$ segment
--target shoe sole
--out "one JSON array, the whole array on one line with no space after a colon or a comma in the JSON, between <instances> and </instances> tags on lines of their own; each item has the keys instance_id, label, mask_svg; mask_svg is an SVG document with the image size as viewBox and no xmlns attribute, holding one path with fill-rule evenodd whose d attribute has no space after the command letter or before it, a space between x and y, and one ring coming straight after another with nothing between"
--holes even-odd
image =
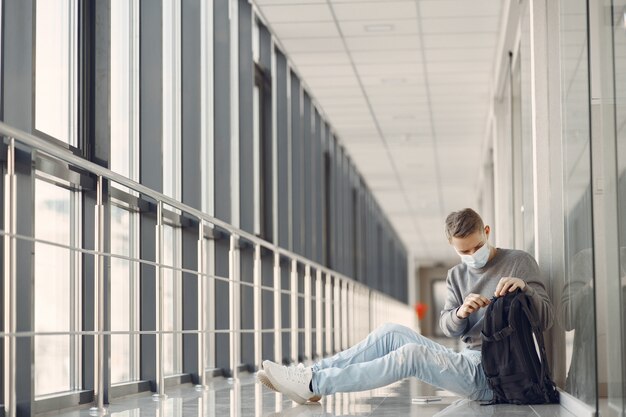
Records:
<instances>
[{"instance_id":1,"label":"shoe sole","mask_svg":"<svg viewBox=\"0 0 626 417\"><path fill-rule=\"evenodd\" d=\"M266 387L271 390L275 392L279 392L281 391L277 390L268 377L265 371L260 369L257 373L257 380L263 384ZM316 403L321 400L321 396L317 395L316 395L312 397L307 401L310 402Z\"/></svg>"},{"instance_id":2,"label":"shoe sole","mask_svg":"<svg viewBox=\"0 0 626 417\"><path fill-rule=\"evenodd\" d=\"M257 377L258 381L262 383L264 386L273 391L278 392L279 392L274 386L271 382L267 376L267 375L264 370L259 370L257 373Z\"/></svg>"},{"instance_id":3,"label":"shoe sole","mask_svg":"<svg viewBox=\"0 0 626 417\"><path fill-rule=\"evenodd\" d=\"M285 387L283 391L280 392L282 392L288 396L291 400L297 403L302 405L306 403L307 401L308 400L302 397ZM273 387L276 387L276 381L272 375L270 369L265 369L265 373L269 379L272 384Z\"/></svg>"}]
</instances>

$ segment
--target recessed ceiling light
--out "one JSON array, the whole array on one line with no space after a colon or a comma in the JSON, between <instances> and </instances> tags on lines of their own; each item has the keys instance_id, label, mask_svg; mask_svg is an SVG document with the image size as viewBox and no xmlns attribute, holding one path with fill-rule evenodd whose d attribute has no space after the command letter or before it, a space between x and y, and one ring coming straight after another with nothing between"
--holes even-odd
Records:
<instances>
[{"instance_id":1,"label":"recessed ceiling light","mask_svg":"<svg viewBox=\"0 0 626 417\"><path fill-rule=\"evenodd\" d=\"M394 30L394 25L390 24L369 24L364 26L365 31L368 32L378 32L376 33L385 32L389 32Z\"/></svg>"}]
</instances>

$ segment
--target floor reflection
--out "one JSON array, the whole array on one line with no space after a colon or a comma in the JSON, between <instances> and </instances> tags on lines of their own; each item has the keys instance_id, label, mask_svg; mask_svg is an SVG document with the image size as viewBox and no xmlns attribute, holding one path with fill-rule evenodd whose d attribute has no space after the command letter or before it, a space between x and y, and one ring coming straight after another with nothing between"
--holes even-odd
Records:
<instances>
[{"instance_id":1,"label":"floor reflection","mask_svg":"<svg viewBox=\"0 0 626 417\"><path fill-rule=\"evenodd\" d=\"M475 416L550 416L573 417L555 405L537 407L519 406L482 406L475 402L461 399L445 391L439 391L414 379L408 379L384 388L358 393L343 393L325 397L321 402L304 405L299 405L280 394L269 391L256 381L254 375L245 375L240 380L215 379L202 391L190 385L185 385L167 390L167 398L155 402L149 393L115 400L107 409L111 417L213 417L284 416L288 417L341 416L408 416L412 417ZM62 417L89 417L89 411L87 407L83 409L58 413ZM422 404L412 404L411 398L434 395L441 397L440 401Z\"/></svg>"}]
</instances>

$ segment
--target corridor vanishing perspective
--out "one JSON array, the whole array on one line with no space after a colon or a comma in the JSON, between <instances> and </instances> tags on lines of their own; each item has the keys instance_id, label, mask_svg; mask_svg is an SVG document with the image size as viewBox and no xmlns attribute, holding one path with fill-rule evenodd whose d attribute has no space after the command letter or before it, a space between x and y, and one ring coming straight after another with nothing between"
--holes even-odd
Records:
<instances>
[{"instance_id":1,"label":"corridor vanishing perspective","mask_svg":"<svg viewBox=\"0 0 626 417\"><path fill-rule=\"evenodd\" d=\"M120 417L289 416L626 416L626 0L0 0L0 157L3 179L0 183L0 265L0 417L116 415ZM543 333L549 367L560 394L560 405L484 405L412 377L372 390L327 395L301 406L263 385L263 361L307 367L356 345L376 329L394 322L460 352L464 344L438 323L454 294L453 268L482 249L488 263L493 253L509 248L525 252L538 263L538 276L518 280L519 285L543 283L554 310L553 325ZM482 217L481 241L462 252L445 230L447 215L471 207ZM516 263L511 273L528 272ZM476 351L473 365L482 372Z\"/></svg>"}]
</instances>

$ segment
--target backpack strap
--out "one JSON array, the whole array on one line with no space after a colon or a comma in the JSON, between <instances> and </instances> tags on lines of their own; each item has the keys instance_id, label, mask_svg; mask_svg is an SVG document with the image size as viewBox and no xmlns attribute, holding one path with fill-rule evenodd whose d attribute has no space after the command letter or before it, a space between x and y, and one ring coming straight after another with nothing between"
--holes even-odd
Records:
<instances>
[{"instance_id":1,"label":"backpack strap","mask_svg":"<svg viewBox=\"0 0 626 417\"><path fill-rule=\"evenodd\" d=\"M487 336L484 332L485 331L481 331L482 336L484 341L490 342L499 341L509 336L514 332L514 328L509 325L505 328L495 333L491 336Z\"/></svg>"}]
</instances>

